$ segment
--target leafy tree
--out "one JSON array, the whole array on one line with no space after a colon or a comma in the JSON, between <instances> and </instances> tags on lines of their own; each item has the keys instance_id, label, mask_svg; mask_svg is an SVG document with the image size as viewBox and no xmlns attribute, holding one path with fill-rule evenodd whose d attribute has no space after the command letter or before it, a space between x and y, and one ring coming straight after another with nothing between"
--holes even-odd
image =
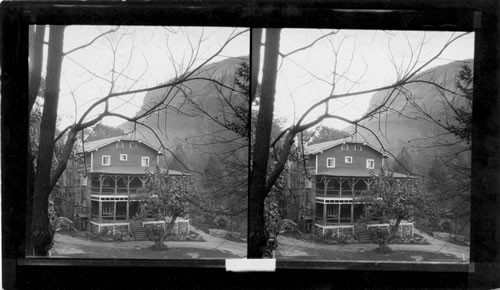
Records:
<instances>
[{"instance_id":1,"label":"leafy tree","mask_svg":"<svg viewBox=\"0 0 500 290\"><path fill-rule=\"evenodd\" d=\"M429 178L427 183L429 190L435 193L433 197L434 201L442 210L444 216L450 217L464 224L469 224L471 207L470 196L471 165L470 160L471 148L473 85L473 72L469 64L463 64L455 77L454 87L444 85L438 88L436 98L441 103L442 109L439 114L432 113L432 108L426 108L415 102L409 102L419 115L419 117L444 130L444 133L434 137L428 147L439 150L434 159L428 174ZM453 136L446 139L442 136ZM448 141L452 138L454 142Z\"/></svg>"},{"instance_id":2,"label":"leafy tree","mask_svg":"<svg viewBox=\"0 0 500 290\"><path fill-rule=\"evenodd\" d=\"M154 173L150 173L147 188L149 197L141 202L140 210L137 217L138 219L153 218L157 221L165 221L164 225L153 227L151 233L155 241L154 249L162 250L166 248L164 242L174 227L177 218L185 216L188 214L189 203L192 202L196 195L192 176L188 175L174 176L167 173L162 173L158 168Z\"/></svg>"},{"instance_id":3,"label":"leafy tree","mask_svg":"<svg viewBox=\"0 0 500 290\"><path fill-rule=\"evenodd\" d=\"M374 184L370 190L370 198L366 199L365 211L362 220L377 220L381 223L385 223L389 224L388 230L382 229L378 229L376 233L376 239L379 245L379 250L383 252L391 251L388 245L395 236L403 219L410 221L414 219L415 215L426 210L425 206L426 202L421 192L416 180L410 178L402 179L397 179L390 175L381 172L378 177L374 177Z\"/></svg>"}]
</instances>

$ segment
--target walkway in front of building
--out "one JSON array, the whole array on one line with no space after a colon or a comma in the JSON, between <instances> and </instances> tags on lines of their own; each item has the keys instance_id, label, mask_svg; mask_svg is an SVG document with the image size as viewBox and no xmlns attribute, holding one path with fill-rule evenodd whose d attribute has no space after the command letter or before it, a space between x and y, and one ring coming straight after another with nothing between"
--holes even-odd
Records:
<instances>
[{"instance_id":1,"label":"walkway in front of building","mask_svg":"<svg viewBox=\"0 0 500 290\"><path fill-rule=\"evenodd\" d=\"M278 243L277 256L286 257L303 257L309 255L309 251L321 249L330 251L359 252L373 250L379 246L375 244L363 244L333 245L321 244L304 241L281 235L278 238ZM57 256L70 256L76 253L83 253L78 247L95 247L119 249L140 249L152 247L152 242L148 241L106 242L102 242L82 239L62 234L56 234L54 238L55 246L55 251ZM191 226L191 230L199 234L205 241L169 241L165 244L170 248L185 248L211 250L216 250L229 253L234 256L245 257L247 252L246 243L240 243L213 236ZM424 233L418 232L418 234L426 238L430 245L405 244L389 245L393 250L400 251L414 251L433 252L453 255L459 260L469 261L469 247L460 246L436 239Z\"/></svg>"},{"instance_id":2,"label":"walkway in front of building","mask_svg":"<svg viewBox=\"0 0 500 290\"><path fill-rule=\"evenodd\" d=\"M289 257L290 256L307 256L307 249L319 249L335 251L336 250L350 252L357 252L377 249L378 245L376 244L358 244L336 245L321 244L304 241L281 235L278 238L278 250L281 256ZM451 254L460 259L467 261L469 260L470 251L469 247L462 246L454 244L434 238L420 231L416 230L416 234L423 236L430 244L391 244L390 248L397 251L414 251L433 252L447 254Z\"/></svg>"}]
</instances>

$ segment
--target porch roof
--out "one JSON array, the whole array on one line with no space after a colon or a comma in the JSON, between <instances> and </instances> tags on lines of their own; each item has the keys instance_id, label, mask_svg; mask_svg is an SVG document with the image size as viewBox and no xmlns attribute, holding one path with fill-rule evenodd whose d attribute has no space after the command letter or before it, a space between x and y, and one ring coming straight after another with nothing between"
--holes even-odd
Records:
<instances>
[{"instance_id":1,"label":"porch roof","mask_svg":"<svg viewBox=\"0 0 500 290\"><path fill-rule=\"evenodd\" d=\"M366 178L374 176L379 176L379 172L371 170L360 168L329 168L327 171L319 172L314 175L330 176L339 177L360 177L360 178L364 177ZM394 172L388 172L389 175L392 174L394 178L417 178L410 175Z\"/></svg>"},{"instance_id":2,"label":"porch roof","mask_svg":"<svg viewBox=\"0 0 500 290\"><path fill-rule=\"evenodd\" d=\"M151 167L145 167L125 166L118 167L112 167L100 168L99 170L91 172L93 174L126 175L146 175L147 173L146 168L151 173L155 171L155 168ZM193 175L188 173L183 172L169 169L161 168L161 173L167 173L168 170L168 175L175 176L181 176L183 175L188 176Z\"/></svg>"}]
</instances>

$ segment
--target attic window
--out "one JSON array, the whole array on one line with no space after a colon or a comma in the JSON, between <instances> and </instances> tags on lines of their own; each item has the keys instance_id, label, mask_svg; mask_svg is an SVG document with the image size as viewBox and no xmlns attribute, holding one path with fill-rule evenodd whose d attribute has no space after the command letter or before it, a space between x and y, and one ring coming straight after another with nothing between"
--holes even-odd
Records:
<instances>
[{"instance_id":1,"label":"attic window","mask_svg":"<svg viewBox=\"0 0 500 290\"><path fill-rule=\"evenodd\" d=\"M130 148L137 148L137 143L135 142L130 142L129 145Z\"/></svg>"},{"instance_id":2,"label":"attic window","mask_svg":"<svg viewBox=\"0 0 500 290\"><path fill-rule=\"evenodd\" d=\"M354 150L357 151L362 151L362 146L360 145L355 145Z\"/></svg>"},{"instance_id":3,"label":"attic window","mask_svg":"<svg viewBox=\"0 0 500 290\"><path fill-rule=\"evenodd\" d=\"M116 142L116 148L124 148L124 143L122 142Z\"/></svg>"},{"instance_id":4,"label":"attic window","mask_svg":"<svg viewBox=\"0 0 500 290\"><path fill-rule=\"evenodd\" d=\"M348 144L342 144L341 146L341 150L349 150L349 148Z\"/></svg>"}]
</instances>

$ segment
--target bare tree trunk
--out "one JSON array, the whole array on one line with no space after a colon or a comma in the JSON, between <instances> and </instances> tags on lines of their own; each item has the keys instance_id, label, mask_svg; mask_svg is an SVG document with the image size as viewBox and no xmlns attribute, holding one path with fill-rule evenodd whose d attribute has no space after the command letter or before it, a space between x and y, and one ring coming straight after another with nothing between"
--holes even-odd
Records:
<instances>
[{"instance_id":1,"label":"bare tree trunk","mask_svg":"<svg viewBox=\"0 0 500 290\"><path fill-rule=\"evenodd\" d=\"M400 218L398 218L394 226L390 228L389 232L379 245L379 249L383 252L387 252L391 251L390 247L389 246L390 241L394 238L398 230L402 219Z\"/></svg>"},{"instance_id":2,"label":"bare tree trunk","mask_svg":"<svg viewBox=\"0 0 500 290\"><path fill-rule=\"evenodd\" d=\"M155 247L158 249L163 249L168 247L164 244L165 240L170 234L172 230L175 225L176 220L178 216L177 214L174 214L171 219L171 221L167 224L165 229L163 233L159 238L158 240L155 240Z\"/></svg>"},{"instance_id":3,"label":"bare tree trunk","mask_svg":"<svg viewBox=\"0 0 500 290\"><path fill-rule=\"evenodd\" d=\"M279 53L280 29L267 29L264 58L262 90L259 113L257 118L255 144L253 155L253 161L250 184L249 209L249 231L248 258L261 258L265 247L267 243L267 233L265 228L264 205L264 201L267 194L266 187L267 167L268 165L271 131L273 119L278 57Z\"/></svg>"},{"instance_id":4,"label":"bare tree trunk","mask_svg":"<svg viewBox=\"0 0 500 290\"><path fill-rule=\"evenodd\" d=\"M36 255L46 256L51 246L53 235L50 225L48 210L48 200L51 189L50 185L52 164L54 148L55 129L56 125L59 94L59 89L63 52L64 26L51 26L50 33L47 67L46 88L44 96L44 104L40 129L40 137L37 164L34 183L34 189L32 218L33 252ZM31 248L27 250L31 253Z\"/></svg>"},{"instance_id":5,"label":"bare tree trunk","mask_svg":"<svg viewBox=\"0 0 500 290\"><path fill-rule=\"evenodd\" d=\"M29 69L29 111L30 113L40 89L42 67L43 61L43 45L45 34L45 25L37 25L36 30L30 37L30 43L31 41L29 56L30 54Z\"/></svg>"}]
</instances>

